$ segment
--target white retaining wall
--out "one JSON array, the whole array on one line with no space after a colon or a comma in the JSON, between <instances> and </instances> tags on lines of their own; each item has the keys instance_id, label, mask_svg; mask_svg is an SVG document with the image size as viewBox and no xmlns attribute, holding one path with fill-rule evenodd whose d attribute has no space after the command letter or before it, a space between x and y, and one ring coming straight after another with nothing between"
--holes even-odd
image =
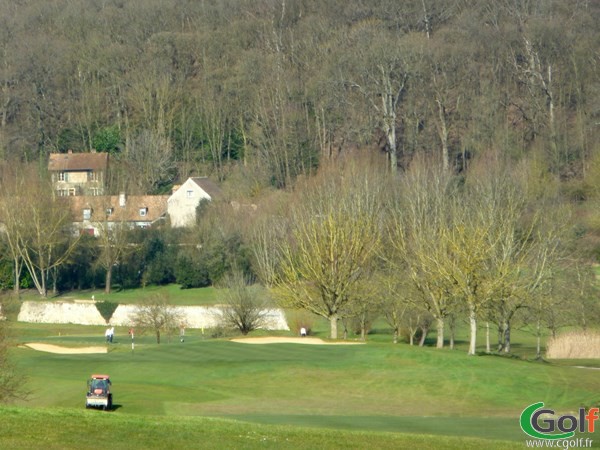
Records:
<instances>
[{"instance_id":1,"label":"white retaining wall","mask_svg":"<svg viewBox=\"0 0 600 450\"><path fill-rule=\"evenodd\" d=\"M50 302L26 301L22 304L17 321L33 323L67 323L87 325L106 325L106 322L97 309L93 301L84 300L70 302ZM187 328L212 328L218 325L221 312L219 307L186 306L172 307L183 316ZM118 305L109 323L114 326L132 326L132 317L136 310L137 305ZM274 330L289 330L283 311L279 309L270 309L267 314L265 329Z\"/></svg>"}]
</instances>

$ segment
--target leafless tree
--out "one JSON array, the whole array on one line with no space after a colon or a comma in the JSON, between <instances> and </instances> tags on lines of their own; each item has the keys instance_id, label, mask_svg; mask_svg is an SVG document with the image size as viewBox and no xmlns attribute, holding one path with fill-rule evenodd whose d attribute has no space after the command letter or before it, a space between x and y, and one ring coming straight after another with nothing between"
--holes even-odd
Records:
<instances>
[{"instance_id":1,"label":"leafless tree","mask_svg":"<svg viewBox=\"0 0 600 450\"><path fill-rule=\"evenodd\" d=\"M57 197L50 183L33 168L25 167L23 171L13 173L12 181L8 181L0 202L5 220L5 236L15 262L15 278L20 274L21 264L27 268L40 295L46 297L51 272L65 262L77 244L79 238L72 235L70 211L67 203L61 197Z\"/></svg>"},{"instance_id":2,"label":"leafless tree","mask_svg":"<svg viewBox=\"0 0 600 450\"><path fill-rule=\"evenodd\" d=\"M169 335L180 328L183 318L181 315L169 302L168 295L157 294L150 297L143 303L138 306L134 314L132 319L136 327L145 330L149 330L155 334L157 344L161 344L161 333Z\"/></svg>"},{"instance_id":3,"label":"leafless tree","mask_svg":"<svg viewBox=\"0 0 600 450\"><path fill-rule=\"evenodd\" d=\"M330 321L330 334L333 339L338 338L337 323L344 309L356 298L361 284L370 273L372 264L381 241L381 183L355 168L342 173L325 172L319 178L304 185L298 190L299 196L291 207L286 238L278 244L279 262L272 275L274 296L285 305L307 310L325 318Z\"/></svg>"},{"instance_id":4,"label":"leafless tree","mask_svg":"<svg viewBox=\"0 0 600 450\"><path fill-rule=\"evenodd\" d=\"M228 328L233 328L238 330L244 335L265 325L265 321L269 313L269 308L268 293L255 284L251 278L236 270L225 279L223 285L223 289L220 295L222 300L220 310L220 318L222 325Z\"/></svg>"}]
</instances>

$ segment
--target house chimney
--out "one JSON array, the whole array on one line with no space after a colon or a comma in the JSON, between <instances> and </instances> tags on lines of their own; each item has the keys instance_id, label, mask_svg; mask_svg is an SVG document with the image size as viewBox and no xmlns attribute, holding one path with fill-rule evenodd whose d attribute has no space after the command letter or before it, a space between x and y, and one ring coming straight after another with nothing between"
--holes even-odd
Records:
<instances>
[{"instance_id":1,"label":"house chimney","mask_svg":"<svg viewBox=\"0 0 600 450\"><path fill-rule=\"evenodd\" d=\"M121 192L119 195L119 206L121 207L125 207L126 205L126 196L124 192Z\"/></svg>"}]
</instances>

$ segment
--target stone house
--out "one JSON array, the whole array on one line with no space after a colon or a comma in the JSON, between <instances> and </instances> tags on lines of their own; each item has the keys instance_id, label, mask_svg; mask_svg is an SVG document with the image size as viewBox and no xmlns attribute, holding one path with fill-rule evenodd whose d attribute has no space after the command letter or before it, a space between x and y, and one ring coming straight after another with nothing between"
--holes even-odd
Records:
<instances>
[{"instance_id":1,"label":"stone house","mask_svg":"<svg viewBox=\"0 0 600 450\"><path fill-rule=\"evenodd\" d=\"M105 230L109 230L118 225L124 225L132 229L136 227L141 228L147 228L166 219L168 196L152 195L136 195L128 196L121 194L117 196L76 196L68 198L74 229L79 234L87 234L98 236Z\"/></svg>"},{"instance_id":2,"label":"stone house","mask_svg":"<svg viewBox=\"0 0 600 450\"><path fill-rule=\"evenodd\" d=\"M167 209L170 221L172 227L188 227L193 226L196 222L196 210L201 200L205 199L209 201L213 201L221 196L221 191L218 186L206 177L190 177L183 184L174 187L172 195L168 198L168 205Z\"/></svg>"},{"instance_id":3,"label":"stone house","mask_svg":"<svg viewBox=\"0 0 600 450\"><path fill-rule=\"evenodd\" d=\"M93 150L88 153L74 153L70 150L66 153L54 153L50 154L48 165L48 170L50 174L54 188L59 196L99 196L104 195L108 166L108 153L98 153Z\"/></svg>"}]
</instances>

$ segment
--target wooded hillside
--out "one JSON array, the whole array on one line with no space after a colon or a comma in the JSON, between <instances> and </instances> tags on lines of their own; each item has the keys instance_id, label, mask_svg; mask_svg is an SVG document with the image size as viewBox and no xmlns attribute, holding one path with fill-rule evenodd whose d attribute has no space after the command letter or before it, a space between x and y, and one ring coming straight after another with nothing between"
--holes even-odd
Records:
<instances>
[{"instance_id":1,"label":"wooded hillside","mask_svg":"<svg viewBox=\"0 0 600 450\"><path fill-rule=\"evenodd\" d=\"M600 148L600 4L594 1L532 0L408 0L404 1L272 0L169 1L153 0L1 0L0 5L0 158L44 162L50 152L99 150L112 153L114 166L127 172L126 181L116 169L112 187L147 193L165 192L171 184L192 175L209 175L216 179L235 181L240 193L251 194L264 186L287 187L298 175L312 172L324 159L354 152L387 153L392 169L404 170L416 154L431 154L459 172L484 152L510 161L532 160L540 171L565 181L571 194L582 199L595 190L594 171Z\"/></svg>"}]
</instances>

